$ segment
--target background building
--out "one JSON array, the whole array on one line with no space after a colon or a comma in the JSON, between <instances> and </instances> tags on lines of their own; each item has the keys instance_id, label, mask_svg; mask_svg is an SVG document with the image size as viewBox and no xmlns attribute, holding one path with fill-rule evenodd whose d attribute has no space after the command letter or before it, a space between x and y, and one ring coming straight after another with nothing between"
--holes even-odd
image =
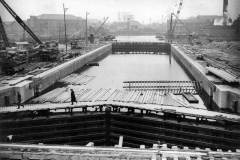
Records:
<instances>
[{"instance_id":1,"label":"background building","mask_svg":"<svg viewBox=\"0 0 240 160\"><path fill-rule=\"evenodd\" d=\"M30 16L30 18L25 21L25 22L38 37L42 40L60 40L60 41L64 40L64 22L63 18L64 18L63 14L42 14L38 16ZM68 38L73 38L82 36L83 37L84 37L85 27L85 19L72 15L66 15L67 35ZM8 37L11 41L26 41L24 40L32 41L32 39L22 28L17 22L13 21L11 22L4 22L4 26Z\"/></svg>"},{"instance_id":2,"label":"background building","mask_svg":"<svg viewBox=\"0 0 240 160\"><path fill-rule=\"evenodd\" d=\"M204 36L214 40L239 40L239 34L236 34L236 29L230 25L218 25L220 24L215 22L218 22L216 21L223 20L223 16L211 15L198 15L200 16L193 17L186 19L179 19L181 20L177 22L174 33L175 36L193 35L200 36ZM168 29L170 28L170 21L169 19L167 23ZM175 17L173 23L173 25L175 21Z\"/></svg>"},{"instance_id":3,"label":"background building","mask_svg":"<svg viewBox=\"0 0 240 160\"><path fill-rule=\"evenodd\" d=\"M32 27L33 32L37 35L42 39L59 39L60 41L64 39L64 16L61 14L41 14L43 15L36 16L32 16L27 20L27 24L28 24L31 29ZM66 15L67 35L68 38L71 38L77 34L75 33L79 33L79 36L84 30L84 28L83 28L85 20L80 17L77 17L73 15Z\"/></svg>"},{"instance_id":4,"label":"background building","mask_svg":"<svg viewBox=\"0 0 240 160\"><path fill-rule=\"evenodd\" d=\"M215 19L222 16L210 15L200 15L196 17L192 17L187 19L183 19L179 20L183 23L181 23L178 21L177 21L174 33L177 34L189 34L188 31L198 33L200 33L201 29L204 27L213 25ZM168 29L169 27L170 22L168 19ZM173 24L175 23L174 21ZM175 17L174 18L175 20Z\"/></svg>"}]
</instances>

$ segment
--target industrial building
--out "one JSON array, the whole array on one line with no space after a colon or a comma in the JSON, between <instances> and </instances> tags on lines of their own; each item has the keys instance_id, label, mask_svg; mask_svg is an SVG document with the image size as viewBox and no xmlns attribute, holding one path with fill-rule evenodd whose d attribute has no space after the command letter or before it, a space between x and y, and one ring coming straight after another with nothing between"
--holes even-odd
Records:
<instances>
[{"instance_id":1,"label":"industrial building","mask_svg":"<svg viewBox=\"0 0 240 160\"><path fill-rule=\"evenodd\" d=\"M64 23L63 18L64 16L60 14L41 14L43 15L36 16L32 16L28 19L27 20L27 24L29 24L29 25L38 36L44 39L47 39L51 37L53 39L59 39L63 41L64 37ZM74 16L75 15L66 15L67 32L68 36L72 36L75 34L74 33L78 32L80 33L84 31L84 22L85 20L83 18Z\"/></svg>"}]
</instances>

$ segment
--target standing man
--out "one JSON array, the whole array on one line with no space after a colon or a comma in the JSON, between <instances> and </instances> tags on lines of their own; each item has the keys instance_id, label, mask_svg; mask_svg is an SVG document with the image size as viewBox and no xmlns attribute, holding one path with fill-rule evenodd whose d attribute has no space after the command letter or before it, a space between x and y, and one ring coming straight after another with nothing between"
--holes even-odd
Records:
<instances>
[{"instance_id":1,"label":"standing man","mask_svg":"<svg viewBox=\"0 0 240 160\"><path fill-rule=\"evenodd\" d=\"M24 105L20 102L23 101L21 99L21 95L18 91L17 95L17 99L18 103L17 101L18 108L16 109L20 109L20 107L21 105L24 109Z\"/></svg>"},{"instance_id":2,"label":"standing man","mask_svg":"<svg viewBox=\"0 0 240 160\"><path fill-rule=\"evenodd\" d=\"M78 103L77 102L74 91L73 90L72 88L71 90L71 104L73 105L74 102Z\"/></svg>"}]
</instances>

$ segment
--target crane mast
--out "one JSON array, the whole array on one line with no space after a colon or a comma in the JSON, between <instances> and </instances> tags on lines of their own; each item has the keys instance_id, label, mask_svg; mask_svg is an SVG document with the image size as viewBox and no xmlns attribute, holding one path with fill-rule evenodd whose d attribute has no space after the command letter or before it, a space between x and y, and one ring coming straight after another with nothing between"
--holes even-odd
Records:
<instances>
[{"instance_id":1,"label":"crane mast","mask_svg":"<svg viewBox=\"0 0 240 160\"><path fill-rule=\"evenodd\" d=\"M23 28L24 30L28 32L28 33L38 44L42 44L41 40L35 35L32 31L24 22L13 10L4 0L0 0L1 3L14 18Z\"/></svg>"},{"instance_id":2,"label":"crane mast","mask_svg":"<svg viewBox=\"0 0 240 160\"><path fill-rule=\"evenodd\" d=\"M177 14L175 14L176 20L174 22L172 29L172 33L174 33L177 22L177 19L179 19L179 15L181 11L183 3L183 0L180 0L177 12Z\"/></svg>"},{"instance_id":3,"label":"crane mast","mask_svg":"<svg viewBox=\"0 0 240 160\"><path fill-rule=\"evenodd\" d=\"M175 15L173 12L171 13L170 22L170 27L168 31L168 36L169 42L172 42L172 40L174 37L174 33L176 26L178 20L179 22L179 15L181 11L183 3L183 0L180 0L177 12ZM173 16L175 16L175 20L173 23Z\"/></svg>"},{"instance_id":4,"label":"crane mast","mask_svg":"<svg viewBox=\"0 0 240 160\"><path fill-rule=\"evenodd\" d=\"M6 32L5 31L1 17L0 18L0 34L2 39L5 46L5 47L9 47L9 43Z\"/></svg>"},{"instance_id":5,"label":"crane mast","mask_svg":"<svg viewBox=\"0 0 240 160\"><path fill-rule=\"evenodd\" d=\"M98 33L102 27L107 21L109 17L105 18L104 19L104 20L100 26L99 26L95 32L95 35L98 34Z\"/></svg>"},{"instance_id":6,"label":"crane mast","mask_svg":"<svg viewBox=\"0 0 240 160\"><path fill-rule=\"evenodd\" d=\"M174 17L175 15L176 21L177 21L182 24L185 29L187 30L188 34L189 34L193 33L191 31L184 22L180 19L178 18L180 17L176 17L178 16L173 13L172 14Z\"/></svg>"}]
</instances>

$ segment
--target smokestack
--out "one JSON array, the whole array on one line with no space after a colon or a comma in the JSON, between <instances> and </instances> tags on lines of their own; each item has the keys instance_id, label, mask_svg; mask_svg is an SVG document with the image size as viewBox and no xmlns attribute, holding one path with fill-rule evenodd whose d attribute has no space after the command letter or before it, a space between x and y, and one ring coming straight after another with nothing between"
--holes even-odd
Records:
<instances>
[{"instance_id":1,"label":"smokestack","mask_svg":"<svg viewBox=\"0 0 240 160\"><path fill-rule=\"evenodd\" d=\"M223 25L226 26L228 21L228 0L223 0Z\"/></svg>"},{"instance_id":2,"label":"smokestack","mask_svg":"<svg viewBox=\"0 0 240 160\"><path fill-rule=\"evenodd\" d=\"M223 13L225 12L229 12L227 10L228 4L228 0L223 0Z\"/></svg>"}]
</instances>

